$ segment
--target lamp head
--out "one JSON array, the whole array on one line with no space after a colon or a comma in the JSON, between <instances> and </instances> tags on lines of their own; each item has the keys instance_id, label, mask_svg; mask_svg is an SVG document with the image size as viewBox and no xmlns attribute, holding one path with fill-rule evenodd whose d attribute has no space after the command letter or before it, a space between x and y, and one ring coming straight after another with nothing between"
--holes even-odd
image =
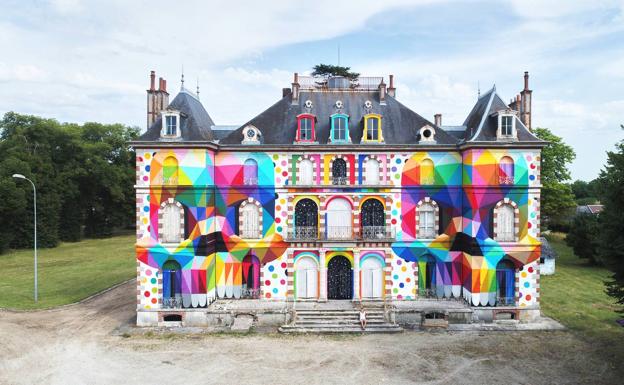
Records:
<instances>
[{"instance_id":1,"label":"lamp head","mask_svg":"<svg viewBox=\"0 0 624 385\"><path fill-rule=\"evenodd\" d=\"M12 177L15 178L22 179L26 179L26 177L24 175L20 174L13 174Z\"/></svg>"}]
</instances>

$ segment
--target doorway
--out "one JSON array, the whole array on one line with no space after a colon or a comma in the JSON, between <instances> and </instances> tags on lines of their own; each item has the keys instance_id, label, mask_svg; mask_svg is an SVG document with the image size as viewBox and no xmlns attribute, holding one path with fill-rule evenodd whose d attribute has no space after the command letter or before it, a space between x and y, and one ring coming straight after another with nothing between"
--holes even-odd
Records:
<instances>
[{"instance_id":1,"label":"doorway","mask_svg":"<svg viewBox=\"0 0 624 385\"><path fill-rule=\"evenodd\" d=\"M353 294L353 273L350 261L344 256L339 255L332 258L328 264L327 283L328 299L337 299L342 300L347 299L351 299Z\"/></svg>"}]
</instances>

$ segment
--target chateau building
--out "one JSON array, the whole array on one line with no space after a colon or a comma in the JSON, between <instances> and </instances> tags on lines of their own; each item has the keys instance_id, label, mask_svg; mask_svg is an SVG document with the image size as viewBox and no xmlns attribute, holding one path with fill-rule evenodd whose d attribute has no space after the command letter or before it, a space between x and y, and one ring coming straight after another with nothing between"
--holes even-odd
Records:
<instances>
[{"instance_id":1,"label":"chateau building","mask_svg":"<svg viewBox=\"0 0 624 385\"><path fill-rule=\"evenodd\" d=\"M171 103L164 79L156 86L153 71L148 95L147 130L133 145L136 151L137 245L137 324L152 326L171 319L187 324L210 323L206 315L216 301L254 301L255 308L272 307L290 303L341 300L381 302L400 307L424 300L455 299L479 317L492 318L501 308L526 321L539 317L540 205L540 149L546 144L531 133L531 92L525 72L523 91L507 105L494 88L481 95L461 126L443 126L441 114L430 121L399 102L392 74L387 85L382 77L361 77L353 81L342 77L318 78L294 75L292 86L283 90L280 100L240 127L216 127L197 95L183 87Z\"/></svg>"}]
</instances>

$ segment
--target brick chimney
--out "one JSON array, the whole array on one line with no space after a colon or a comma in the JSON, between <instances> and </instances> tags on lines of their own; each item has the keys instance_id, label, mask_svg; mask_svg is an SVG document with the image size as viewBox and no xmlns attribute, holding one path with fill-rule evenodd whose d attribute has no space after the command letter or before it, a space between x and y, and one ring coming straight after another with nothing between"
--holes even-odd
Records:
<instances>
[{"instance_id":1,"label":"brick chimney","mask_svg":"<svg viewBox=\"0 0 624 385\"><path fill-rule=\"evenodd\" d=\"M521 120L527 128L531 129L531 114L532 94L532 90L529 89L529 75L528 71L524 71L524 89L520 93L520 118Z\"/></svg>"},{"instance_id":2,"label":"brick chimney","mask_svg":"<svg viewBox=\"0 0 624 385\"><path fill-rule=\"evenodd\" d=\"M383 77L380 84L379 83L380 101L380 105L385 105L386 103L386 95L387 91L385 81L384 83Z\"/></svg>"},{"instance_id":3,"label":"brick chimney","mask_svg":"<svg viewBox=\"0 0 624 385\"><path fill-rule=\"evenodd\" d=\"M392 97L396 97L396 89L394 86L394 75L390 74L392 75L389 75L389 85L387 89L387 94Z\"/></svg>"},{"instance_id":4,"label":"brick chimney","mask_svg":"<svg viewBox=\"0 0 624 385\"><path fill-rule=\"evenodd\" d=\"M290 104L294 105L298 104L299 100L299 91L300 85L298 81L298 73L294 73L294 79L292 85L292 103Z\"/></svg>"},{"instance_id":5,"label":"brick chimney","mask_svg":"<svg viewBox=\"0 0 624 385\"><path fill-rule=\"evenodd\" d=\"M159 117L161 111L169 105L169 94L166 89L166 81L161 77L159 78L158 89L155 88L155 78L156 76L155 71L150 71L150 87L147 91L147 128L149 128Z\"/></svg>"},{"instance_id":6,"label":"brick chimney","mask_svg":"<svg viewBox=\"0 0 624 385\"><path fill-rule=\"evenodd\" d=\"M441 127L442 123L442 114L438 113L434 115L434 121L436 126Z\"/></svg>"}]
</instances>

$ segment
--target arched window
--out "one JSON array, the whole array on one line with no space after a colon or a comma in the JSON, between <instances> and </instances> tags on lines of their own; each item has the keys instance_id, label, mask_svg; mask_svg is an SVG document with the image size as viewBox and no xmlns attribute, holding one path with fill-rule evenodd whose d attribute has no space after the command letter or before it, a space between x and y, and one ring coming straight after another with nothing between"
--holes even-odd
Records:
<instances>
[{"instance_id":1,"label":"arched window","mask_svg":"<svg viewBox=\"0 0 624 385\"><path fill-rule=\"evenodd\" d=\"M327 205L327 223L326 230L328 239L351 239L353 235L352 232L352 213L353 211L350 202L344 198L333 198Z\"/></svg>"},{"instance_id":2,"label":"arched window","mask_svg":"<svg viewBox=\"0 0 624 385\"><path fill-rule=\"evenodd\" d=\"M162 268L162 275L163 283L162 281L163 295L163 308L178 308L182 307L181 286L182 271L179 263L172 260L170 260L165 262Z\"/></svg>"},{"instance_id":3,"label":"arched window","mask_svg":"<svg viewBox=\"0 0 624 385\"><path fill-rule=\"evenodd\" d=\"M496 301L497 305L515 305L515 266L508 258L504 258L497 264L496 269L497 296Z\"/></svg>"},{"instance_id":4,"label":"arched window","mask_svg":"<svg viewBox=\"0 0 624 385\"><path fill-rule=\"evenodd\" d=\"M498 170L499 184L504 185L512 185L514 182L514 163L512 157L505 156L500 159L499 166Z\"/></svg>"},{"instance_id":5,"label":"arched window","mask_svg":"<svg viewBox=\"0 0 624 385\"><path fill-rule=\"evenodd\" d=\"M331 138L332 142L347 142L349 137L348 132L348 116L341 114L336 114L331 116Z\"/></svg>"},{"instance_id":6,"label":"arched window","mask_svg":"<svg viewBox=\"0 0 624 385\"><path fill-rule=\"evenodd\" d=\"M253 159L248 159L244 161L243 172L243 181L245 185L258 185L258 166L257 162Z\"/></svg>"},{"instance_id":7,"label":"arched window","mask_svg":"<svg viewBox=\"0 0 624 385\"><path fill-rule=\"evenodd\" d=\"M180 204L176 202L170 202L162 207L162 242L167 243L177 243L181 241L181 237L184 226L184 221L183 210Z\"/></svg>"},{"instance_id":8,"label":"arched window","mask_svg":"<svg viewBox=\"0 0 624 385\"><path fill-rule=\"evenodd\" d=\"M332 167L332 184L337 185L347 185L347 164L345 160L341 158L338 158L333 160Z\"/></svg>"},{"instance_id":9,"label":"arched window","mask_svg":"<svg viewBox=\"0 0 624 385\"><path fill-rule=\"evenodd\" d=\"M178 162L176 158L172 156L169 156L164 159L163 166L163 184L168 185L174 185L178 184Z\"/></svg>"},{"instance_id":10,"label":"arched window","mask_svg":"<svg viewBox=\"0 0 624 385\"><path fill-rule=\"evenodd\" d=\"M257 205L255 203L246 201L242 203L239 209L239 224L240 236L243 238L254 239L261 238L262 233L261 222L261 208Z\"/></svg>"},{"instance_id":11,"label":"arched window","mask_svg":"<svg viewBox=\"0 0 624 385\"><path fill-rule=\"evenodd\" d=\"M418 220L417 224L418 230L418 238L423 239L435 239L437 230L435 217L436 211L435 205L430 202L424 202L418 206L417 210Z\"/></svg>"},{"instance_id":12,"label":"arched window","mask_svg":"<svg viewBox=\"0 0 624 385\"><path fill-rule=\"evenodd\" d=\"M295 227L293 230L293 237L296 239L318 239L318 206L312 199L304 198L297 202L295 209Z\"/></svg>"},{"instance_id":13,"label":"arched window","mask_svg":"<svg viewBox=\"0 0 624 385\"><path fill-rule=\"evenodd\" d=\"M258 258L254 255L246 255L242 262L242 298L259 298L260 294L260 264Z\"/></svg>"},{"instance_id":14,"label":"arched window","mask_svg":"<svg viewBox=\"0 0 624 385\"><path fill-rule=\"evenodd\" d=\"M310 114L301 114L297 117L298 125L296 140L300 142L311 142L315 141L315 123L316 119L314 115Z\"/></svg>"},{"instance_id":15,"label":"arched window","mask_svg":"<svg viewBox=\"0 0 624 385\"><path fill-rule=\"evenodd\" d=\"M306 256L298 259L295 265L295 280L296 294L297 298L318 298L318 270L316 261L311 257Z\"/></svg>"},{"instance_id":16,"label":"arched window","mask_svg":"<svg viewBox=\"0 0 624 385\"><path fill-rule=\"evenodd\" d=\"M381 124L381 116L376 114L369 114L365 116L364 125L364 129L363 142L379 142L383 141L382 135Z\"/></svg>"},{"instance_id":17,"label":"arched window","mask_svg":"<svg viewBox=\"0 0 624 385\"><path fill-rule=\"evenodd\" d=\"M299 185L313 185L313 162L309 159L302 159L299 163Z\"/></svg>"},{"instance_id":18,"label":"arched window","mask_svg":"<svg viewBox=\"0 0 624 385\"><path fill-rule=\"evenodd\" d=\"M361 205L361 217L362 235L364 239L369 239L384 238L386 234L386 227L385 210L382 202L376 199L368 199Z\"/></svg>"},{"instance_id":19,"label":"arched window","mask_svg":"<svg viewBox=\"0 0 624 385\"><path fill-rule=\"evenodd\" d=\"M420 185L433 185L435 180L434 175L434 162L430 159L423 159L420 165Z\"/></svg>"},{"instance_id":20,"label":"arched window","mask_svg":"<svg viewBox=\"0 0 624 385\"><path fill-rule=\"evenodd\" d=\"M380 178L380 163L376 159L370 158L366 161L365 166L366 173L365 176L365 184L371 185L375 185L379 184Z\"/></svg>"},{"instance_id":21,"label":"arched window","mask_svg":"<svg viewBox=\"0 0 624 385\"><path fill-rule=\"evenodd\" d=\"M494 237L496 241L503 242L515 242L515 211L514 207L510 204L505 203L495 208L495 222Z\"/></svg>"}]
</instances>

